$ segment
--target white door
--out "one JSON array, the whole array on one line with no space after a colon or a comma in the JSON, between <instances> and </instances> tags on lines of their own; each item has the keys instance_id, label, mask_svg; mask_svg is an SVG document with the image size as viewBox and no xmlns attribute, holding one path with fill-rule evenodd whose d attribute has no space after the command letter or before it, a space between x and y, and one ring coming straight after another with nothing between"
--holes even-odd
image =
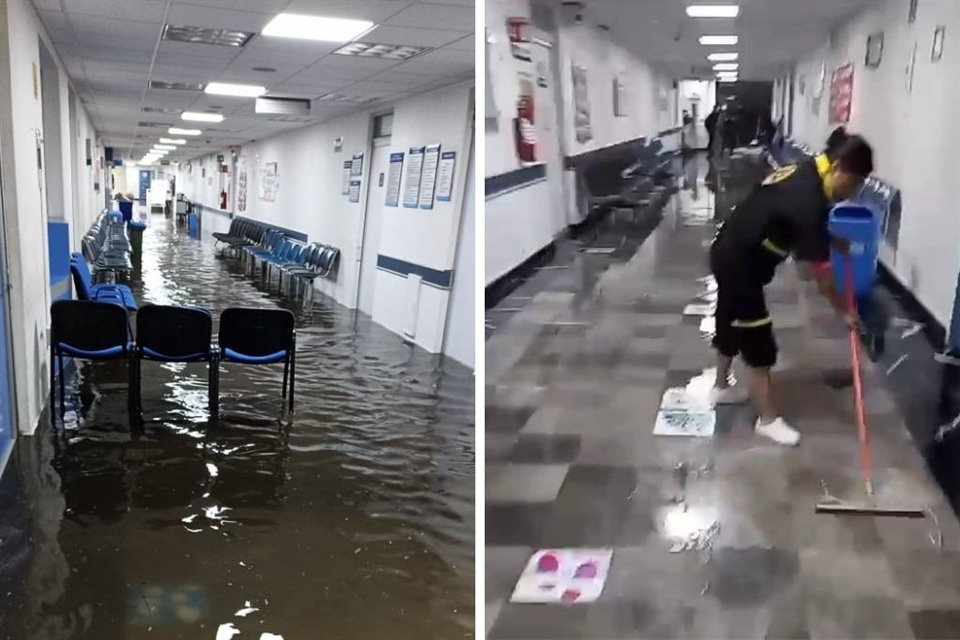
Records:
<instances>
[{"instance_id":1,"label":"white door","mask_svg":"<svg viewBox=\"0 0 960 640\"><path fill-rule=\"evenodd\" d=\"M558 115L554 107L556 92L554 85L553 68L551 64L552 47L537 43L531 49L536 77L535 101L536 155L537 160L546 164L546 169L549 201L545 204L553 214L553 234L567 226L568 222L564 205L563 184L563 163L560 145L560 131Z\"/></svg>"},{"instance_id":2,"label":"white door","mask_svg":"<svg viewBox=\"0 0 960 640\"><path fill-rule=\"evenodd\" d=\"M390 138L379 138L374 140L365 218L361 251L361 262L358 306L361 311L372 316L377 272L377 261L380 243L380 234L385 207L386 184L389 167L390 147Z\"/></svg>"}]
</instances>

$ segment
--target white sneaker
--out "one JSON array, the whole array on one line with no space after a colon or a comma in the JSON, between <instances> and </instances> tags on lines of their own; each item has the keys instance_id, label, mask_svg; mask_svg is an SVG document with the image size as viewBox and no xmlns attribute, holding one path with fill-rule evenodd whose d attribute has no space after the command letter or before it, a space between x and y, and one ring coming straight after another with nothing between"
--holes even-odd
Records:
<instances>
[{"instance_id":1,"label":"white sneaker","mask_svg":"<svg viewBox=\"0 0 960 640\"><path fill-rule=\"evenodd\" d=\"M711 389L710 396L711 402L716 405L735 404L745 403L749 398L748 388L737 385L733 385L721 389L715 386Z\"/></svg>"},{"instance_id":2,"label":"white sneaker","mask_svg":"<svg viewBox=\"0 0 960 640\"><path fill-rule=\"evenodd\" d=\"M790 446L797 446L800 441L800 433L792 427L784 420L780 416L773 421L767 424L761 424L759 418L755 426L755 430L758 434L766 437L781 445Z\"/></svg>"}]
</instances>

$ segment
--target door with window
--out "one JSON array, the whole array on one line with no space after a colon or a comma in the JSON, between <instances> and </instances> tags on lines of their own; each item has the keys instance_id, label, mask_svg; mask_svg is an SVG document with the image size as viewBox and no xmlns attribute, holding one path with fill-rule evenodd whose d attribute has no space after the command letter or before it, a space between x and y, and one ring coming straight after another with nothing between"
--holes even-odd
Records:
<instances>
[{"instance_id":1,"label":"door with window","mask_svg":"<svg viewBox=\"0 0 960 640\"><path fill-rule=\"evenodd\" d=\"M15 424L13 419L12 392L10 356L10 348L8 314L8 296L4 226L5 214L3 192L3 177L0 171L0 474L2 472L12 447L15 434Z\"/></svg>"},{"instance_id":2,"label":"door with window","mask_svg":"<svg viewBox=\"0 0 960 640\"><path fill-rule=\"evenodd\" d=\"M358 299L358 308L372 317L377 275L377 261L379 253L380 239L382 223L386 208L385 204L390 155L390 137L380 137L374 139L370 168L366 210L362 237L360 279Z\"/></svg>"}]
</instances>

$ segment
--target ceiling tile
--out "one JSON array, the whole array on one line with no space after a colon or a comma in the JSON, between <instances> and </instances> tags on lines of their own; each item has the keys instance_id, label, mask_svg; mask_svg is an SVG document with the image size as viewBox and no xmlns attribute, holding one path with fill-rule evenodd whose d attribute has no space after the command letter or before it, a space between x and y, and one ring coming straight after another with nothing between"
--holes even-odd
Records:
<instances>
[{"instance_id":1,"label":"ceiling tile","mask_svg":"<svg viewBox=\"0 0 960 640\"><path fill-rule=\"evenodd\" d=\"M459 30L471 33L475 28L475 12L473 7L442 4L436 4L416 3L387 20L386 24L398 26L421 27L428 25L433 28Z\"/></svg>"},{"instance_id":2,"label":"ceiling tile","mask_svg":"<svg viewBox=\"0 0 960 640\"><path fill-rule=\"evenodd\" d=\"M288 13L359 19L364 19L378 23L414 4L409 0L324 0L320 3L315 0L293 0L284 12Z\"/></svg>"},{"instance_id":3,"label":"ceiling tile","mask_svg":"<svg viewBox=\"0 0 960 640\"><path fill-rule=\"evenodd\" d=\"M267 14L233 10L241 8L245 4L241 1L234 4L229 8L183 4L176 2L172 4L167 20L168 24L180 26L195 26L218 29L247 31L255 33L259 32L271 18Z\"/></svg>"},{"instance_id":4,"label":"ceiling tile","mask_svg":"<svg viewBox=\"0 0 960 640\"><path fill-rule=\"evenodd\" d=\"M120 3L116 0L63 0L68 13L72 14L154 22L162 21L167 4L166 0L124 0ZM38 8L46 10L60 11L59 3L34 1L38 4Z\"/></svg>"},{"instance_id":5,"label":"ceiling tile","mask_svg":"<svg viewBox=\"0 0 960 640\"><path fill-rule=\"evenodd\" d=\"M380 25L358 40L362 42L386 44L412 45L434 47L439 47L450 43L469 35L469 32L439 29L403 27L386 25Z\"/></svg>"},{"instance_id":6,"label":"ceiling tile","mask_svg":"<svg viewBox=\"0 0 960 640\"><path fill-rule=\"evenodd\" d=\"M273 15L283 10L290 0L177 0L176 4L206 8L226 9L240 11Z\"/></svg>"}]
</instances>

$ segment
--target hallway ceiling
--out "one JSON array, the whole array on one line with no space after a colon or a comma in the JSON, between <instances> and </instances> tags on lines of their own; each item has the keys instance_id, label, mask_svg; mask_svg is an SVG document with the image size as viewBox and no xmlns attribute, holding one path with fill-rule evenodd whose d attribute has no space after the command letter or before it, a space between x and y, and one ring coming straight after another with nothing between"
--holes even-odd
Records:
<instances>
[{"instance_id":1,"label":"hallway ceiling","mask_svg":"<svg viewBox=\"0 0 960 640\"><path fill-rule=\"evenodd\" d=\"M166 133L169 126L204 130L166 158L180 161L360 109L474 77L474 0L32 0L76 91L108 146L114 146L123 158L139 159L160 137L180 137ZM432 47L429 51L408 60L333 55L343 44L263 37L258 33L279 12L372 20L378 26L357 39L362 42ZM307 119L254 113L254 99L211 95L198 91L150 88L151 81L206 83L216 81L266 86L266 97L310 98L312 111ZM255 32L243 47L210 45L160 39L166 24ZM220 112L226 117L221 123L185 122L179 118L182 111ZM362 104L318 99L331 94L373 100Z\"/></svg>"},{"instance_id":2,"label":"hallway ceiling","mask_svg":"<svg viewBox=\"0 0 960 640\"><path fill-rule=\"evenodd\" d=\"M771 80L783 70L784 66L825 42L831 29L876 0L716 0L587 0L583 4L583 19L592 25L607 25L613 39L642 58L656 63L676 78L693 77L713 77L712 64L705 59L708 52L739 51L740 78L744 80ZM691 4L740 4L740 16L734 19L712 18L689 18L684 9ZM702 35L739 35L739 44L731 46L702 46L697 39ZM907 12L905 3L904 20Z\"/></svg>"}]
</instances>

